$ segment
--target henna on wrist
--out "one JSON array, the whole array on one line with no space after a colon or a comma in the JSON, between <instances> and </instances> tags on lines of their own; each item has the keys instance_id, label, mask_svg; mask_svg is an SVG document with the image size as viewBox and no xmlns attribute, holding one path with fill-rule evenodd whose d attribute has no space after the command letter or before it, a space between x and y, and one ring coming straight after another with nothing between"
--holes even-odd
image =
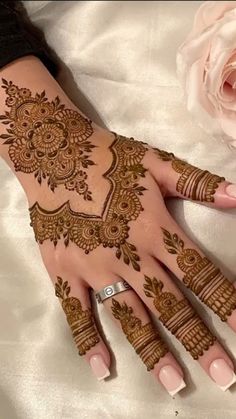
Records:
<instances>
[{"instance_id":1,"label":"henna on wrist","mask_svg":"<svg viewBox=\"0 0 236 419\"><path fill-rule=\"evenodd\" d=\"M93 132L92 122L84 117L78 112L74 110L66 108L57 96L52 102L46 98L44 91L33 96L30 90L26 88L20 88L9 81L2 79L3 85L7 95L6 104L11 110L5 112L5 115L0 115L0 121L4 124L9 126L7 133L0 135L0 138L5 140L4 144L9 145L9 156L14 165L15 170L28 174L33 173L40 185L46 178L48 185L52 191L60 185L83 196L84 200L92 200L91 192L86 182L87 176L86 169L95 163L89 158L92 150L95 146L88 139L92 136Z\"/></svg>"}]
</instances>

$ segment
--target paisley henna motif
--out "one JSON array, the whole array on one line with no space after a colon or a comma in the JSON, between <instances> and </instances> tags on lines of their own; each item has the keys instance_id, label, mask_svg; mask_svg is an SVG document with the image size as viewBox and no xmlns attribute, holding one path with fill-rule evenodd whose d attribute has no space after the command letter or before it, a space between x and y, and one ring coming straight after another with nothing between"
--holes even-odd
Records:
<instances>
[{"instance_id":1,"label":"paisley henna motif","mask_svg":"<svg viewBox=\"0 0 236 419\"><path fill-rule=\"evenodd\" d=\"M66 246L71 241L84 250L87 254L101 244L105 247L116 248L116 257L120 259L122 255L124 262L127 264L131 263L135 270L140 270L139 261L139 257L136 252L136 247L127 241L129 234L129 221L137 219L140 213L143 209L139 198L146 189L138 184L140 177L144 177L146 169L142 166L141 162L147 150L144 144L121 136L115 135L115 139L111 145L110 149L113 155L113 162L110 168L103 176L110 181L111 187L105 202L101 217L97 216L75 212L70 208L69 202L67 202L60 207L53 211L46 211L36 202L30 209L31 225L34 229L36 239L40 244L46 240L50 240L56 245L59 239L63 238Z\"/></svg>"},{"instance_id":2,"label":"paisley henna motif","mask_svg":"<svg viewBox=\"0 0 236 419\"><path fill-rule=\"evenodd\" d=\"M204 352L208 350L211 345L213 345L216 339L195 312L192 307L186 299L178 300L173 293L163 291L164 286L162 281L156 279L155 277L152 279L145 275L144 291L146 296L154 299L153 302L156 309L160 314L159 319L172 334L176 336L176 337L190 353L194 359L198 359Z\"/></svg>"},{"instance_id":3,"label":"paisley henna motif","mask_svg":"<svg viewBox=\"0 0 236 419\"><path fill-rule=\"evenodd\" d=\"M164 240L165 246L168 252L177 256L177 263L180 270L184 272L183 283L189 288L209 307L225 322L236 308L236 290L232 283L223 275L219 268L215 267L207 258L202 256L194 249L185 248L183 240L181 240L177 234L172 234L163 228Z\"/></svg>"},{"instance_id":4,"label":"paisley henna motif","mask_svg":"<svg viewBox=\"0 0 236 419\"><path fill-rule=\"evenodd\" d=\"M85 200L91 200L92 198L86 182L87 175L84 170L95 163L89 157L94 146L88 139L93 133L92 122L84 117L75 110L65 108L65 105L60 103L58 96L51 103L45 96L45 92L37 93L34 97L30 90L25 88L20 88L12 83L2 79L3 85L7 95L6 104L11 110L0 116L2 123L9 126L7 129L7 134L0 135L0 138L5 139L4 144L9 144L9 156L14 165L16 171L20 171L26 173L33 173L40 184L45 178L53 192L58 185L63 185L66 189L74 191L83 196Z\"/></svg>"},{"instance_id":5,"label":"paisley henna motif","mask_svg":"<svg viewBox=\"0 0 236 419\"><path fill-rule=\"evenodd\" d=\"M121 324L123 330L128 340L134 348L136 352L140 357L146 366L148 371L154 368L155 364L159 362L160 358L164 356L168 352L168 348L150 322L142 326L142 321L134 315L132 307L128 307L126 303L121 304L113 298L112 301L112 312L115 318L119 320Z\"/></svg>"},{"instance_id":6,"label":"paisley henna motif","mask_svg":"<svg viewBox=\"0 0 236 419\"><path fill-rule=\"evenodd\" d=\"M57 281L55 285L55 293L57 297L61 300L62 306L67 318L67 321L71 329L74 340L79 351L79 355L83 355L100 341L98 333L96 329L91 309L83 310L81 303L79 299L74 297L70 297L70 286L68 285L68 281L63 282L62 278L57 277Z\"/></svg>"},{"instance_id":7,"label":"paisley henna motif","mask_svg":"<svg viewBox=\"0 0 236 419\"><path fill-rule=\"evenodd\" d=\"M209 202L214 202L214 195L219 185L219 183L225 180L225 178L219 176L211 173L205 170L204 171L191 165L186 162L176 158L174 154L156 148L155 151L159 158L164 161L171 161L172 168L178 173L180 174L176 187L177 192L178 192L184 196L193 200Z\"/></svg>"}]
</instances>

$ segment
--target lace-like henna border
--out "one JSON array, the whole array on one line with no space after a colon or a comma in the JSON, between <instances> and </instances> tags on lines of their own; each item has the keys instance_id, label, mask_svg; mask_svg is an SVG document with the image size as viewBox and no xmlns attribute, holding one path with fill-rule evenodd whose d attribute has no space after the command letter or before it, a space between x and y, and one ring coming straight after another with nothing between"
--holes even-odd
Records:
<instances>
[{"instance_id":1,"label":"lace-like henna border","mask_svg":"<svg viewBox=\"0 0 236 419\"><path fill-rule=\"evenodd\" d=\"M146 170L141 163L147 149L143 143L115 134L115 139L109 147L113 155L113 161L111 167L103 176L110 181L111 187L104 204L102 216L90 215L82 213L78 213L72 210L68 201L58 208L52 211L43 210L37 202L30 208L31 225L34 229L36 239L40 244L46 240L50 240L56 245L58 240L63 237L66 247L70 241L74 243L84 250L87 254L101 244L105 247L116 248L116 258L123 256L123 260L127 264L131 263L134 269L139 271L140 267L138 262L140 259L136 252L136 247L127 241L129 228L128 224L130 220L135 220L143 209L140 200L138 196L142 195L145 189L143 186L139 186L138 181L140 177L145 177Z\"/></svg>"}]
</instances>

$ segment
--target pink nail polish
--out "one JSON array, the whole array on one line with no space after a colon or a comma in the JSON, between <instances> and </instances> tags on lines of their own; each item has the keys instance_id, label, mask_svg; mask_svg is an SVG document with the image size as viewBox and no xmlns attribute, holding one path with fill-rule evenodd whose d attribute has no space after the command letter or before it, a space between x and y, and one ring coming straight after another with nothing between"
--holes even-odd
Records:
<instances>
[{"instance_id":1,"label":"pink nail polish","mask_svg":"<svg viewBox=\"0 0 236 419\"><path fill-rule=\"evenodd\" d=\"M177 393L182 389L186 387L186 385L182 377L179 373L173 366L169 365L165 365L165 366L161 368L159 374L159 378L162 384L166 389L171 396L173 396Z\"/></svg>"},{"instance_id":2,"label":"pink nail polish","mask_svg":"<svg viewBox=\"0 0 236 419\"><path fill-rule=\"evenodd\" d=\"M211 364L209 370L211 376L218 386L224 391L226 391L232 385L236 382L236 376L233 369L230 367L224 359L215 359Z\"/></svg>"},{"instance_id":3,"label":"pink nail polish","mask_svg":"<svg viewBox=\"0 0 236 419\"><path fill-rule=\"evenodd\" d=\"M236 198L236 186L235 184L231 184L227 186L225 190L226 194L232 197Z\"/></svg>"},{"instance_id":4,"label":"pink nail polish","mask_svg":"<svg viewBox=\"0 0 236 419\"><path fill-rule=\"evenodd\" d=\"M97 378L100 381L110 376L110 372L108 368L101 355L99 354L95 354L97 355L93 355L90 359L90 365L92 370L94 374Z\"/></svg>"}]
</instances>

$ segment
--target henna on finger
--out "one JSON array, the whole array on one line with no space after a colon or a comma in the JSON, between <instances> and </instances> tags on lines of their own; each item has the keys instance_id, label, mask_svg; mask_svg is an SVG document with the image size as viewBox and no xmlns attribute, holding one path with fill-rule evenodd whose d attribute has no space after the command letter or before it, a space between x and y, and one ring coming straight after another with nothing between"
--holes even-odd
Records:
<instances>
[{"instance_id":1,"label":"henna on finger","mask_svg":"<svg viewBox=\"0 0 236 419\"><path fill-rule=\"evenodd\" d=\"M152 370L157 362L158 363L161 357L165 356L168 351L168 348L154 328L153 324L150 322L143 325L141 320L136 316L134 315L133 308L129 306L124 302L121 304L113 298L112 301L112 305L111 309L114 316L118 321L119 319L123 332L125 333L126 337L142 360L146 366L148 371Z\"/></svg>"},{"instance_id":2,"label":"henna on finger","mask_svg":"<svg viewBox=\"0 0 236 419\"><path fill-rule=\"evenodd\" d=\"M220 183L226 179L217 175L213 174L206 170L202 170L194 166L193 166L182 160L177 158L174 154L155 148L155 152L162 161L171 161L171 165L174 171L180 174L180 176L177 182L176 187L177 192L190 199L199 201L203 202L203 201L211 203L214 202L214 195Z\"/></svg>"},{"instance_id":3,"label":"henna on finger","mask_svg":"<svg viewBox=\"0 0 236 419\"><path fill-rule=\"evenodd\" d=\"M73 211L70 207L69 201L65 203L60 207L52 211L48 211L44 209L36 202L30 209L31 225L34 230L36 240L41 244L46 240L51 240L56 246L59 239L63 238L66 247L71 241L78 246L87 254L96 248L100 245L104 247L116 248L116 256L119 260L123 256L123 261L127 264L131 264L134 269L140 271L139 257L136 251L136 247L127 241L129 234L129 221L136 220L143 209L139 198L146 189L138 183L139 179L145 176L146 171L141 162L147 150L143 143L124 137L115 134L115 139L109 148L112 151L113 159L111 166L103 176L110 182L111 187L104 204L102 215L99 216L81 213Z\"/></svg>"},{"instance_id":4,"label":"henna on finger","mask_svg":"<svg viewBox=\"0 0 236 419\"><path fill-rule=\"evenodd\" d=\"M201 319L195 312L193 308L186 299L177 300L176 296L170 292L163 291L164 285L162 281L158 280L154 277L152 279L145 275L144 292L147 297L153 298L153 304L160 315L159 319L165 326L183 345L190 354L196 360L213 345L216 339Z\"/></svg>"},{"instance_id":5,"label":"henna on finger","mask_svg":"<svg viewBox=\"0 0 236 419\"><path fill-rule=\"evenodd\" d=\"M180 270L184 272L183 283L195 293L200 299L203 302L217 314L223 322L228 318L236 308L236 290L232 283L223 275L219 268L215 267L209 259L200 255L195 249L185 248L184 241L180 239L177 234L172 234L162 227L164 238L163 238L167 251L171 254L177 255L177 263Z\"/></svg>"},{"instance_id":6,"label":"henna on finger","mask_svg":"<svg viewBox=\"0 0 236 419\"><path fill-rule=\"evenodd\" d=\"M64 311L67 318L67 321L71 329L73 337L79 352L79 355L85 355L85 353L97 344L100 340L95 324L92 312L90 308L83 310L82 305L79 299L75 297L71 297L70 294L71 289L66 280L64 283L62 277L57 277L57 281L55 284L55 293L57 297L61 300L62 307Z\"/></svg>"}]
</instances>

